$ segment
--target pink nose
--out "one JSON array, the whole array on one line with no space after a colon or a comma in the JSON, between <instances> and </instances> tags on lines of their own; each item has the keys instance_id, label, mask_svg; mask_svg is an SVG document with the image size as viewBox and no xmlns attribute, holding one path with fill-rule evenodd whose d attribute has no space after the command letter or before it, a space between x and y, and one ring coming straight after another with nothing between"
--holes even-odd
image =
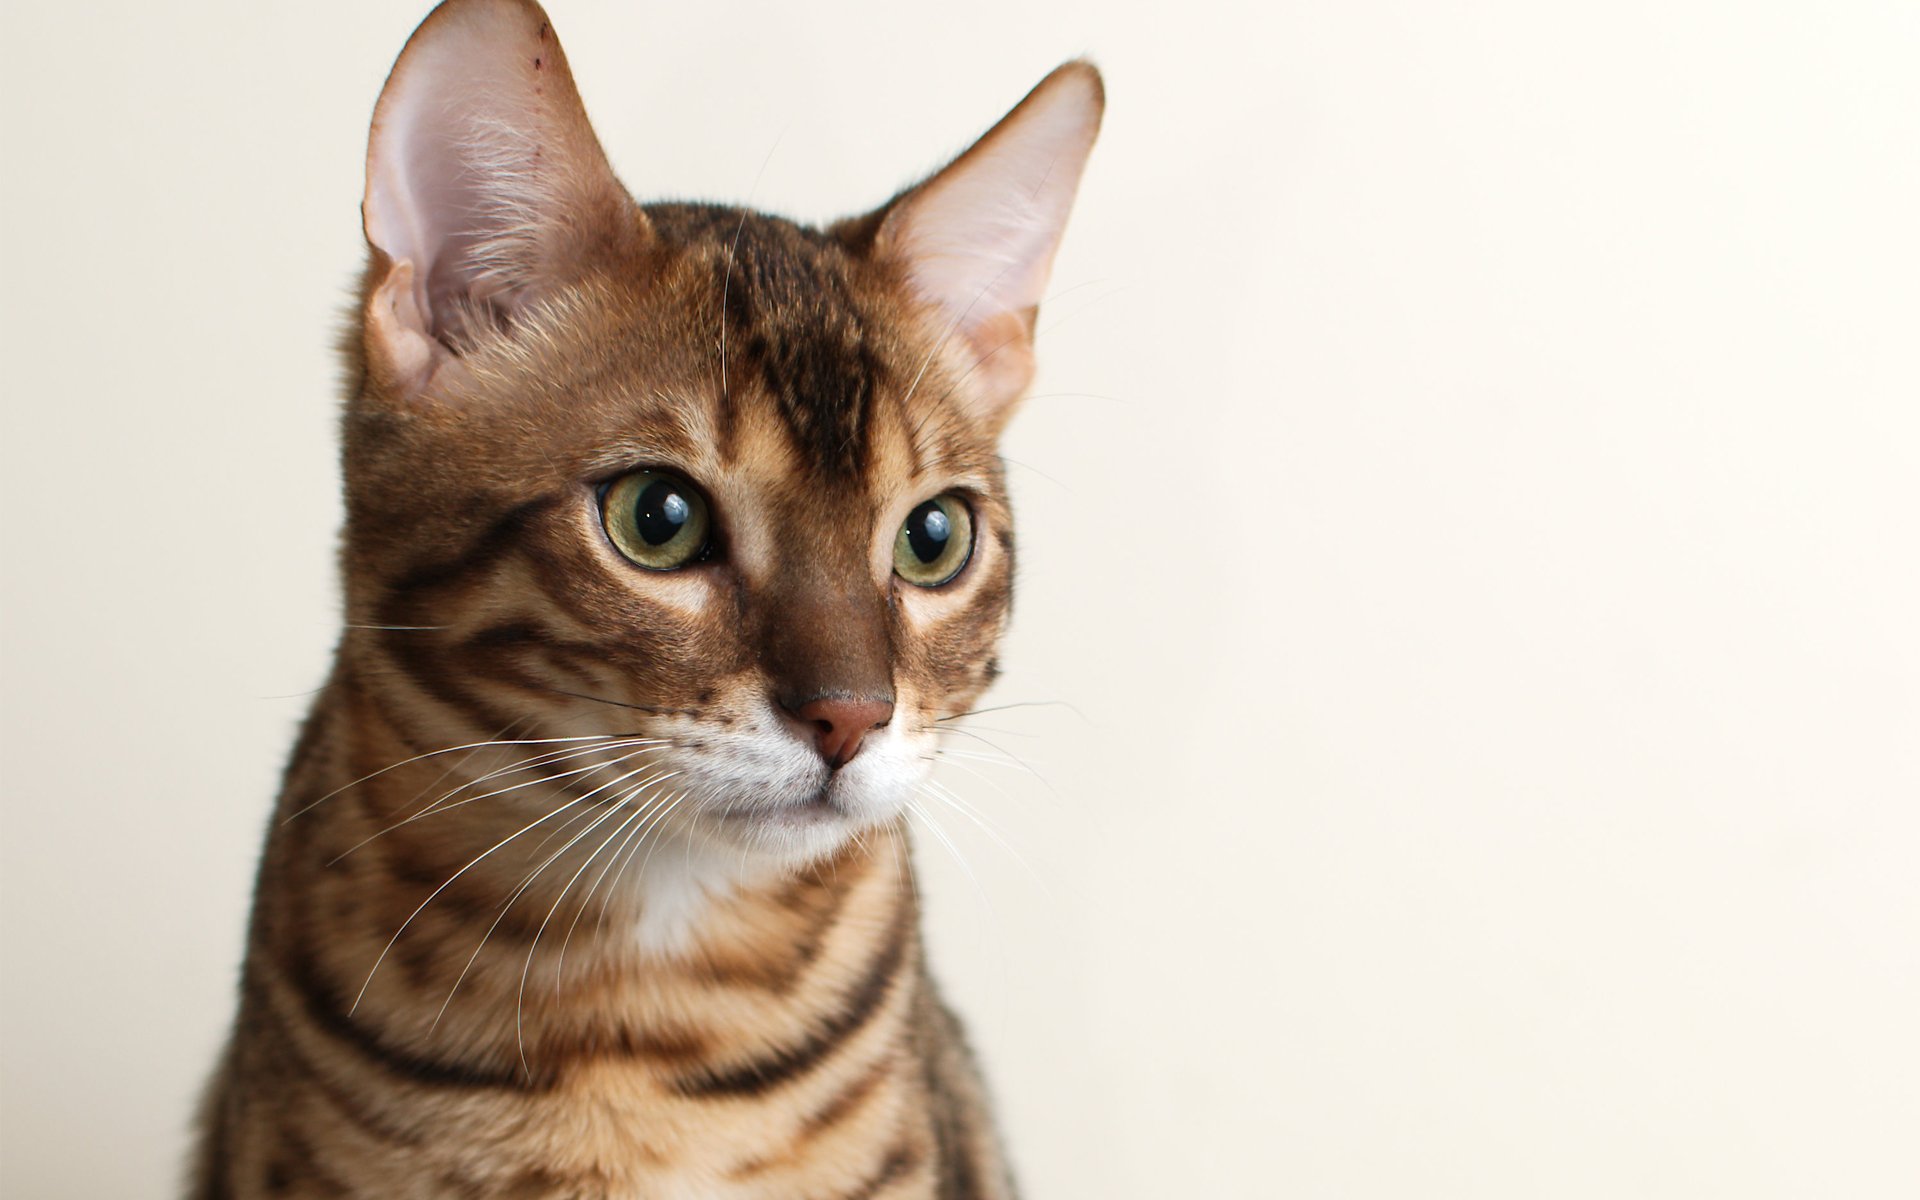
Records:
<instances>
[{"instance_id":1,"label":"pink nose","mask_svg":"<svg viewBox=\"0 0 1920 1200\"><path fill-rule=\"evenodd\" d=\"M816 728L818 749L830 766L838 768L853 759L867 733L884 726L890 721L894 707L891 700L869 700L838 698L823 698L811 701L792 711L792 715Z\"/></svg>"}]
</instances>

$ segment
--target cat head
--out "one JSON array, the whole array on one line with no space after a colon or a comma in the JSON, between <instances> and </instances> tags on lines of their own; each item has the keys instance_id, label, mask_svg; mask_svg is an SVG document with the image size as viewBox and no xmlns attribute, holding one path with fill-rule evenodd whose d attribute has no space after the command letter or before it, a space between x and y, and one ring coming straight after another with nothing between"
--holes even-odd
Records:
<instances>
[{"instance_id":1,"label":"cat head","mask_svg":"<svg viewBox=\"0 0 1920 1200\"><path fill-rule=\"evenodd\" d=\"M618 733L646 746L631 784L678 800L664 827L771 862L808 862L899 813L928 770L940 719L965 710L989 684L1012 590L1013 529L995 442L1031 377L1035 310L1102 112L1101 79L1085 62L1063 65L952 164L868 214L819 231L742 209L686 204L637 205L614 175L589 124L547 16L530 0L448 0L425 21L399 57L374 113L363 216L371 253L349 355L355 380L346 422L348 640L343 654L426 743Z\"/></svg>"}]
</instances>

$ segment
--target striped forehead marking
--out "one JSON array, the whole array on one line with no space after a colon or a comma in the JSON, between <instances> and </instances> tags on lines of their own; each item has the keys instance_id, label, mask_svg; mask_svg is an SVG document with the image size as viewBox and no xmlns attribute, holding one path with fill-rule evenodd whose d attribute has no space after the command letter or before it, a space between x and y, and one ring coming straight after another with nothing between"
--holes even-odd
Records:
<instances>
[{"instance_id":1,"label":"striped forehead marking","mask_svg":"<svg viewBox=\"0 0 1920 1200\"><path fill-rule=\"evenodd\" d=\"M830 478L851 480L867 466L872 413L885 366L873 335L873 319L861 302L854 279L855 262L845 249L828 235L774 217L715 206L660 205L647 208L658 232L706 258L715 300L723 296L727 387L719 402L718 431L723 444L731 444L741 394L750 379L771 398L796 450L811 467Z\"/></svg>"}]
</instances>

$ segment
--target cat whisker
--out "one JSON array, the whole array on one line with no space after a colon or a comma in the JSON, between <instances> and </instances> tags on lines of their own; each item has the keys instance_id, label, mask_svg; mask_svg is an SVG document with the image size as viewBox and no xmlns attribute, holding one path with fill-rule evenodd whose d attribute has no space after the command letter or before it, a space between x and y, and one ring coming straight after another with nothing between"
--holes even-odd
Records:
<instances>
[{"instance_id":1,"label":"cat whisker","mask_svg":"<svg viewBox=\"0 0 1920 1200\"><path fill-rule=\"evenodd\" d=\"M495 931L521 895L525 893L545 869L600 823L597 821L533 868L509 893L455 980L427 1031L428 1038L433 1035L457 992ZM630 791L618 792L584 810L590 814L605 809L608 816L617 811ZM647 769L643 767L627 774L607 786L613 786Z\"/></svg>"},{"instance_id":2,"label":"cat whisker","mask_svg":"<svg viewBox=\"0 0 1920 1200\"><path fill-rule=\"evenodd\" d=\"M326 683L316 687L291 693L271 694L258 695L254 698L261 700L284 700L299 699L318 695L326 690Z\"/></svg>"},{"instance_id":3,"label":"cat whisker","mask_svg":"<svg viewBox=\"0 0 1920 1200\"><path fill-rule=\"evenodd\" d=\"M604 925L609 905L626 871L638 856L640 849L689 794L689 789L679 789L671 795L670 800L645 822L639 832L639 837L614 877L596 923L596 931ZM641 874L645 874L645 866L643 862ZM652 849L647 855L651 859Z\"/></svg>"},{"instance_id":4,"label":"cat whisker","mask_svg":"<svg viewBox=\"0 0 1920 1200\"><path fill-rule=\"evenodd\" d=\"M578 906L561 945L554 967L554 994L559 994L566 955L572 937L587 909L595 892L619 860L622 851L644 825L644 817L658 799L641 804L609 839L609 843L624 830L628 830L625 841L609 857ZM659 786L679 773L675 772L655 780L647 781L626 793L626 802L636 799L649 788ZM600 849L605 849L605 842Z\"/></svg>"},{"instance_id":5,"label":"cat whisker","mask_svg":"<svg viewBox=\"0 0 1920 1200\"><path fill-rule=\"evenodd\" d=\"M723 277L723 286L719 316L719 347L720 393L723 398L728 397L726 339L728 321L727 308L732 270L739 243L752 207L753 199L764 173L786 132L784 127L763 159L741 207L741 215L728 251Z\"/></svg>"},{"instance_id":6,"label":"cat whisker","mask_svg":"<svg viewBox=\"0 0 1920 1200\"><path fill-rule=\"evenodd\" d=\"M488 772L444 794L433 803L438 804L468 787L481 784L525 770L536 770L574 759L608 751L639 747L655 748L669 744L667 739L649 738L624 738L587 747L544 752ZM548 774L548 779L565 777Z\"/></svg>"},{"instance_id":7,"label":"cat whisker","mask_svg":"<svg viewBox=\"0 0 1920 1200\"><path fill-rule=\"evenodd\" d=\"M604 930L607 916L613 900L618 892L620 881L624 874L626 867L637 853L639 841L643 839L646 823L644 816L642 821L615 852L614 861L615 870L602 899L601 907L594 926L594 937L599 937ZM650 809L676 793L668 793L649 802Z\"/></svg>"},{"instance_id":8,"label":"cat whisker","mask_svg":"<svg viewBox=\"0 0 1920 1200\"><path fill-rule=\"evenodd\" d=\"M597 804L574 814L558 826L551 830L537 843L532 847L530 852L537 855L554 841L570 834L576 826L591 819L600 806Z\"/></svg>"},{"instance_id":9,"label":"cat whisker","mask_svg":"<svg viewBox=\"0 0 1920 1200\"><path fill-rule=\"evenodd\" d=\"M595 894L621 860L622 854L638 833L652 801L643 803L614 831L607 844L618 838L619 842L580 901L559 949L554 968L553 997L558 998L564 975L564 965L571 941ZM637 793L629 793L629 801L636 797ZM607 907L603 900L602 911Z\"/></svg>"},{"instance_id":10,"label":"cat whisker","mask_svg":"<svg viewBox=\"0 0 1920 1200\"><path fill-rule=\"evenodd\" d=\"M492 746L544 744L566 742L607 741L635 735L615 734L594 734L568 737L533 739L490 739L429 751L401 760L342 785L295 811L282 820L283 825L308 812L322 803L352 788L407 765L445 754L476 750Z\"/></svg>"},{"instance_id":11,"label":"cat whisker","mask_svg":"<svg viewBox=\"0 0 1920 1200\"><path fill-rule=\"evenodd\" d=\"M718 318L719 330L719 349L720 393L723 398L729 396L727 373L727 357L726 344L728 321L727 309L733 263L749 212L748 208L743 205L736 231L730 244L723 274L723 288Z\"/></svg>"},{"instance_id":12,"label":"cat whisker","mask_svg":"<svg viewBox=\"0 0 1920 1200\"><path fill-rule=\"evenodd\" d=\"M564 689L535 681L527 681L529 686L554 694L572 698L655 715L669 715L677 713L682 710L665 707L640 704Z\"/></svg>"},{"instance_id":13,"label":"cat whisker","mask_svg":"<svg viewBox=\"0 0 1920 1200\"><path fill-rule=\"evenodd\" d=\"M599 762L507 786L449 804L443 802L469 787L478 785L489 779L527 768L523 765L492 773L461 785L438 798L427 806L379 830L329 860L326 865L330 867L377 839L424 818L449 811L483 800L494 798L527 788L613 767L656 748L650 744L607 762ZM621 748L617 745L612 747L596 746L591 751Z\"/></svg>"},{"instance_id":14,"label":"cat whisker","mask_svg":"<svg viewBox=\"0 0 1920 1200\"><path fill-rule=\"evenodd\" d=\"M961 750L945 746L934 747L930 757L936 761L957 763L962 760L985 763L1023 771L1027 771L1025 765L1001 753L990 753L967 750Z\"/></svg>"},{"instance_id":15,"label":"cat whisker","mask_svg":"<svg viewBox=\"0 0 1920 1200\"><path fill-rule=\"evenodd\" d=\"M935 719L931 724L936 725L977 715L1023 708L1042 707L1064 707L1086 721L1085 714L1076 706L1067 701L1053 700L1013 702L988 706Z\"/></svg>"},{"instance_id":16,"label":"cat whisker","mask_svg":"<svg viewBox=\"0 0 1920 1200\"><path fill-rule=\"evenodd\" d=\"M684 868L690 875L692 871L692 860L691 856L694 839L690 836L684 839ZM697 828L699 811L699 806L697 805L688 812L690 828ZM641 875L644 877L647 863L643 862ZM649 861L652 856L649 852Z\"/></svg>"},{"instance_id":17,"label":"cat whisker","mask_svg":"<svg viewBox=\"0 0 1920 1200\"><path fill-rule=\"evenodd\" d=\"M1003 736L1016 737L1030 739L1039 739L1042 735L1032 731L1024 730L1018 730L986 725L974 724L967 727L966 730L991 732ZM958 727L954 727L954 731L961 731Z\"/></svg>"},{"instance_id":18,"label":"cat whisker","mask_svg":"<svg viewBox=\"0 0 1920 1200\"><path fill-rule=\"evenodd\" d=\"M619 812L623 799L623 792L592 805L588 812L601 812L599 817L566 844L538 864L511 890L449 991L427 1032L427 1036L431 1038L445 1012L493 933L505 918L518 898L526 892L544 870L605 820Z\"/></svg>"},{"instance_id":19,"label":"cat whisker","mask_svg":"<svg viewBox=\"0 0 1920 1200\"><path fill-rule=\"evenodd\" d=\"M413 625L346 623L342 628L371 631L446 631L455 628L450 625Z\"/></svg>"},{"instance_id":20,"label":"cat whisker","mask_svg":"<svg viewBox=\"0 0 1920 1200\"><path fill-rule=\"evenodd\" d=\"M643 828L646 815L661 798L657 795L639 803L630 816L614 833L619 841L582 898L560 946L554 969L554 993L557 997L564 975L564 964L571 941L594 896L621 861L623 853ZM647 789L644 785L629 792L628 803L637 800ZM602 912L607 907L603 901Z\"/></svg>"},{"instance_id":21,"label":"cat whisker","mask_svg":"<svg viewBox=\"0 0 1920 1200\"><path fill-rule=\"evenodd\" d=\"M1003 980L1007 966L1003 944L1005 923L999 909L954 841L933 817L924 805L910 800L907 811L918 816L926 827L944 847L966 875L976 899L985 907L997 936L993 943ZM922 797L937 798L931 792L919 792Z\"/></svg>"},{"instance_id":22,"label":"cat whisker","mask_svg":"<svg viewBox=\"0 0 1920 1200\"><path fill-rule=\"evenodd\" d=\"M649 842L646 857L640 860L639 878L644 878L652 858L665 839L661 836L669 819L689 798L698 795L698 788L686 788L676 792L671 802L662 809L649 823L649 828L643 831L640 840L642 844ZM629 858L628 866L638 855L639 845L636 844L634 855ZM688 809L689 817L695 816L695 809Z\"/></svg>"},{"instance_id":23,"label":"cat whisker","mask_svg":"<svg viewBox=\"0 0 1920 1200\"><path fill-rule=\"evenodd\" d=\"M966 736L982 743L1002 757L998 761L989 756L976 754L972 756L984 762L1001 761L1003 765L1017 766L1043 785L1057 799L1060 795L1050 782L1025 760L971 729L958 726L942 727L942 732ZM960 755L968 755L963 751L955 751L948 748L937 748L936 753L944 752Z\"/></svg>"},{"instance_id":24,"label":"cat whisker","mask_svg":"<svg viewBox=\"0 0 1920 1200\"><path fill-rule=\"evenodd\" d=\"M577 813L562 825L549 832L533 849L536 853L557 837L562 835L569 828L583 818L583 814ZM649 770L661 764L655 763L643 765L640 770ZM631 778L631 774L622 778ZM622 762L627 761L623 757Z\"/></svg>"},{"instance_id":25,"label":"cat whisker","mask_svg":"<svg viewBox=\"0 0 1920 1200\"><path fill-rule=\"evenodd\" d=\"M1088 299L1065 312L1054 316L1036 330L1035 336L1055 330L1063 323L1108 300L1131 289L1133 284L1119 283L1097 296ZM1106 281L1102 280L1091 280L1085 285L1075 285L1075 287L1084 286ZM1112 399L1108 397L1095 398Z\"/></svg>"},{"instance_id":26,"label":"cat whisker","mask_svg":"<svg viewBox=\"0 0 1920 1200\"><path fill-rule=\"evenodd\" d=\"M492 845L456 871L430 893L408 916L382 949L362 986L348 1010L348 1016L353 1015L381 965L399 939L416 918L441 894L468 871L514 840L555 816L583 802L607 787L614 786L644 769L640 768L607 785L603 785L552 810Z\"/></svg>"},{"instance_id":27,"label":"cat whisker","mask_svg":"<svg viewBox=\"0 0 1920 1200\"><path fill-rule=\"evenodd\" d=\"M427 815L462 791L525 771L539 771L563 762L611 751L638 747L653 748L666 744L665 739L643 738L621 738L584 747L570 747L560 750L545 751L488 771L445 792L415 812L412 816ZM570 771L561 773L544 772L541 778L549 781L567 777L578 772ZM528 784L524 783L505 790L511 790ZM538 778L528 783L542 782Z\"/></svg>"},{"instance_id":28,"label":"cat whisker","mask_svg":"<svg viewBox=\"0 0 1920 1200\"><path fill-rule=\"evenodd\" d=\"M458 773L464 765L478 757L483 751L476 749L470 753L448 760L446 767L436 775L434 779L411 797L408 803L416 801L437 789L451 777ZM492 736L497 739L503 739L527 722L525 717L520 717L510 721Z\"/></svg>"},{"instance_id":29,"label":"cat whisker","mask_svg":"<svg viewBox=\"0 0 1920 1200\"><path fill-rule=\"evenodd\" d=\"M650 828L656 824L661 814L673 806L685 789L676 790L656 796L647 803L643 817L630 840L632 846L623 846L616 856L622 858L609 883L595 926L596 937L604 929L609 909L627 870L638 855L639 849L646 843Z\"/></svg>"},{"instance_id":30,"label":"cat whisker","mask_svg":"<svg viewBox=\"0 0 1920 1200\"><path fill-rule=\"evenodd\" d=\"M982 813L963 799L957 792L934 780L928 780L925 785L927 795L943 801L969 820L1003 849L1034 881L1050 901L1056 898L1046 877L1034 867L1028 859L1012 845L997 827Z\"/></svg>"},{"instance_id":31,"label":"cat whisker","mask_svg":"<svg viewBox=\"0 0 1920 1200\"><path fill-rule=\"evenodd\" d=\"M515 788L533 786L539 783L574 775L584 776L598 770L611 769L639 757L656 752L660 748L649 746L621 756L610 761L596 764L586 768L580 768L541 780L529 781L515 786ZM563 831L579 819L580 814L576 814L533 848L535 852L544 847L559 832ZM445 811L473 802L477 799L489 798L516 789L508 788L497 792L489 793L484 797L476 797L461 801L436 811ZM622 778L632 777L630 773Z\"/></svg>"},{"instance_id":32,"label":"cat whisker","mask_svg":"<svg viewBox=\"0 0 1920 1200\"><path fill-rule=\"evenodd\" d=\"M932 761L950 766L965 772L993 789L1003 797L1009 800L1015 800L1014 794L998 781L955 757L954 752L937 749L928 757ZM964 755L969 758L977 758L1011 767L1018 765L985 756Z\"/></svg>"},{"instance_id":33,"label":"cat whisker","mask_svg":"<svg viewBox=\"0 0 1920 1200\"><path fill-rule=\"evenodd\" d=\"M367 836L328 860L325 865L331 868L352 854L384 836L435 813L449 811L473 802L496 797L531 785L570 775L598 770L604 764L595 764L559 775L521 783L477 796L440 808L434 807L442 800L457 793L469 785L463 784L424 809L413 813Z\"/></svg>"},{"instance_id":34,"label":"cat whisker","mask_svg":"<svg viewBox=\"0 0 1920 1200\"><path fill-rule=\"evenodd\" d=\"M1057 805L1062 798L1056 789L1045 779L1039 776L1026 764L999 753L984 753L960 750L949 747L937 747L932 754L935 760L962 770L992 786L1004 796L1013 799L1014 794L990 776L968 765L972 763L1001 767L1034 777L1048 793L1046 800Z\"/></svg>"},{"instance_id":35,"label":"cat whisker","mask_svg":"<svg viewBox=\"0 0 1920 1200\"><path fill-rule=\"evenodd\" d=\"M1049 308L1062 298L1080 290L1109 282L1107 277L1096 277L1063 287L1049 293L1041 302L1041 307Z\"/></svg>"},{"instance_id":36,"label":"cat whisker","mask_svg":"<svg viewBox=\"0 0 1920 1200\"><path fill-rule=\"evenodd\" d=\"M629 816L626 822L616 828L587 857L569 878L543 918L529 947L516 994L515 1024L516 1042L522 1068L529 1079L533 1076L526 1057L524 1038L524 1001L526 986L539 945L544 932L576 883L598 856L635 816ZM557 853L562 853L618 813L627 802L631 793L620 797L619 804L584 830ZM558 974L560 963L556 963L556 992L558 991ZM583 899L581 910L586 906ZM561 963L564 956L563 944Z\"/></svg>"},{"instance_id":37,"label":"cat whisker","mask_svg":"<svg viewBox=\"0 0 1920 1200\"><path fill-rule=\"evenodd\" d=\"M1068 495L1077 495L1076 489L1061 479L1023 460L1013 458L1003 453L995 456L1004 466L1020 468L1053 485Z\"/></svg>"},{"instance_id":38,"label":"cat whisker","mask_svg":"<svg viewBox=\"0 0 1920 1200\"><path fill-rule=\"evenodd\" d=\"M966 876L976 896L987 908L997 923L999 919L998 910L982 886L978 877L948 833L917 800L930 794L916 788L915 796L907 801L906 811L919 818L938 843L941 844Z\"/></svg>"}]
</instances>

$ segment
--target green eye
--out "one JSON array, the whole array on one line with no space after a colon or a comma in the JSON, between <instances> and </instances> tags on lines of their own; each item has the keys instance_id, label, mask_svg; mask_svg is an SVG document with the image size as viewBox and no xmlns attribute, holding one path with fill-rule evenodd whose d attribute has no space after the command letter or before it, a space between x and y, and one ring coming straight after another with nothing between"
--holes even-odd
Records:
<instances>
[{"instance_id":1,"label":"green eye","mask_svg":"<svg viewBox=\"0 0 1920 1200\"><path fill-rule=\"evenodd\" d=\"M602 495L602 518L607 534L622 554L641 567L662 571L675 569L699 558L707 549L711 518L705 499L686 480L665 471L637 471L613 481Z\"/></svg>"},{"instance_id":2,"label":"green eye","mask_svg":"<svg viewBox=\"0 0 1920 1200\"><path fill-rule=\"evenodd\" d=\"M921 587L935 587L947 582L959 574L969 560L973 542L973 528L970 510L957 495L944 494L920 504L912 510L897 534L894 551L894 567L897 574L907 581Z\"/></svg>"}]
</instances>

